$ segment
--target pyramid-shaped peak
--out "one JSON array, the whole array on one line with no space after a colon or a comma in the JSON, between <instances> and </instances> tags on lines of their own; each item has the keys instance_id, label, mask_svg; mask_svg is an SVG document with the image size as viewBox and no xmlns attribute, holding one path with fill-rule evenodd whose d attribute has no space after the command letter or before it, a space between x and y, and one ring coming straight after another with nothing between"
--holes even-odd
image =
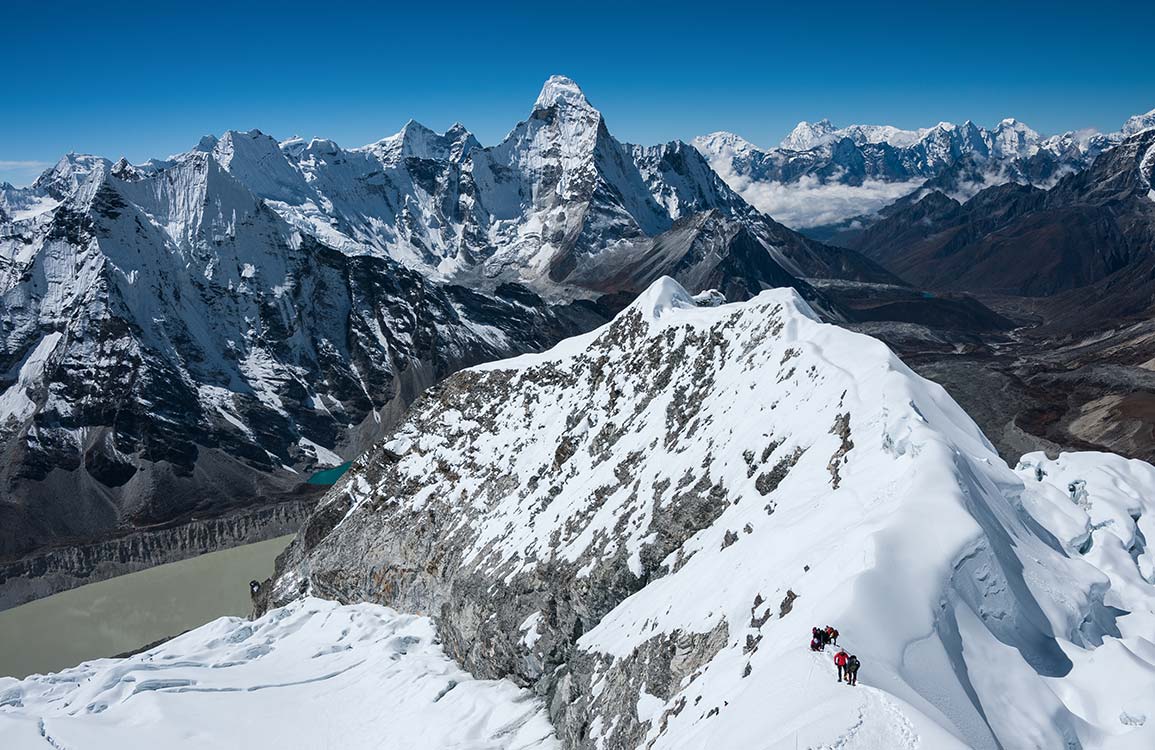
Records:
<instances>
[{"instance_id":1,"label":"pyramid-shaped peak","mask_svg":"<svg viewBox=\"0 0 1155 750\"><path fill-rule=\"evenodd\" d=\"M433 136L437 135L435 131L414 119L410 118L401 129L398 134L406 137L425 136Z\"/></svg>"},{"instance_id":2,"label":"pyramid-shaped peak","mask_svg":"<svg viewBox=\"0 0 1155 750\"><path fill-rule=\"evenodd\" d=\"M592 110L593 108L579 86L571 79L565 76L555 75L549 78L543 86L534 106L535 110L547 109L556 106L563 106L583 108Z\"/></svg>"}]
</instances>

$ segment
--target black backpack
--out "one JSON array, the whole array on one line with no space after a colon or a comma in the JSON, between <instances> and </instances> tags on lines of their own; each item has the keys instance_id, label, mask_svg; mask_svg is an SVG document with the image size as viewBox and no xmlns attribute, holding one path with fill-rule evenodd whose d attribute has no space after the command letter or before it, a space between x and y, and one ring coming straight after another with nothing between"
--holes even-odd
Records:
<instances>
[{"instance_id":1,"label":"black backpack","mask_svg":"<svg viewBox=\"0 0 1155 750\"><path fill-rule=\"evenodd\" d=\"M856 656L851 656L848 661L846 666L849 671L855 672L859 669L860 663Z\"/></svg>"}]
</instances>

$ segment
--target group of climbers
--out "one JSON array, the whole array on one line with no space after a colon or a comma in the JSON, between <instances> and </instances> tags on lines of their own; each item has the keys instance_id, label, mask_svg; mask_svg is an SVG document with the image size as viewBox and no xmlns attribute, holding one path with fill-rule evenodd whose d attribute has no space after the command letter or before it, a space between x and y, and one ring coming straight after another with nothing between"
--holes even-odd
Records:
<instances>
[{"instance_id":1,"label":"group of climbers","mask_svg":"<svg viewBox=\"0 0 1155 750\"><path fill-rule=\"evenodd\" d=\"M811 650L816 651L822 651L829 644L837 645L838 631L829 625L824 629L817 627L812 628L812 633Z\"/></svg>"},{"instance_id":2,"label":"group of climbers","mask_svg":"<svg viewBox=\"0 0 1155 750\"><path fill-rule=\"evenodd\" d=\"M845 649L839 648L834 657L834 663L837 669L839 683L845 681L849 685L853 686L857 684L857 676L860 665L860 661L856 655L848 654ZM810 646L812 651L823 651L828 644L836 646L839 633L834 627L828 625L825 629L818 627L812 628L812 638Z\"/></svg>"}]
</instances>

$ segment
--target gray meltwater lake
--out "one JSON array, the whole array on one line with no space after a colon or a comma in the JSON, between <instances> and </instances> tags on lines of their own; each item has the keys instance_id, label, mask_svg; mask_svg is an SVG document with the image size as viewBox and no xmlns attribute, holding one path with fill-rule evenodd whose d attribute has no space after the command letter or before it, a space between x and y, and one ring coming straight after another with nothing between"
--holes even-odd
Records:
<instances>
[{"instance_id":1,"label":"gray meltwater lake","mask_svg":"<svg viewBox=\"0 0 1155 750\"><path fill-rule=\"evenodd\" d=\"M0 675L22 678L30 674L55 671L91 659L126 653L226 615L248 616L252 610L248 585L251 579L263 580L272 574L276 557L292 539L290 535L223 550L90 584L0 612Z\"/></svg>"}]
</instances>

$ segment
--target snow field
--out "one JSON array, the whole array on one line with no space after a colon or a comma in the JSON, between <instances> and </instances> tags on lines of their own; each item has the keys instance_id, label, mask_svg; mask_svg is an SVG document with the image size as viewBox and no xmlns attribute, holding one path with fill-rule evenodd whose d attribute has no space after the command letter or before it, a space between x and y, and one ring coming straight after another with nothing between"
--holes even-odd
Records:
<instances>
[{"instance_id":1,"label":"snow field","mask_svg":"<svg viewBox=\"0 0 1155 750\"><path fill-rule=\"evenodd\" d=\"M51 747L121 750L167 748L379 748L488 750L557 748L541 702L507 682L476 680L449 660L436 642L433 621L368 604L345 605L308 597L251 622L224 617L134 657L93 661L53 675L39 675L20 681L0 677L0 747L11 750Z\"/></svg>"}]
</instances>

